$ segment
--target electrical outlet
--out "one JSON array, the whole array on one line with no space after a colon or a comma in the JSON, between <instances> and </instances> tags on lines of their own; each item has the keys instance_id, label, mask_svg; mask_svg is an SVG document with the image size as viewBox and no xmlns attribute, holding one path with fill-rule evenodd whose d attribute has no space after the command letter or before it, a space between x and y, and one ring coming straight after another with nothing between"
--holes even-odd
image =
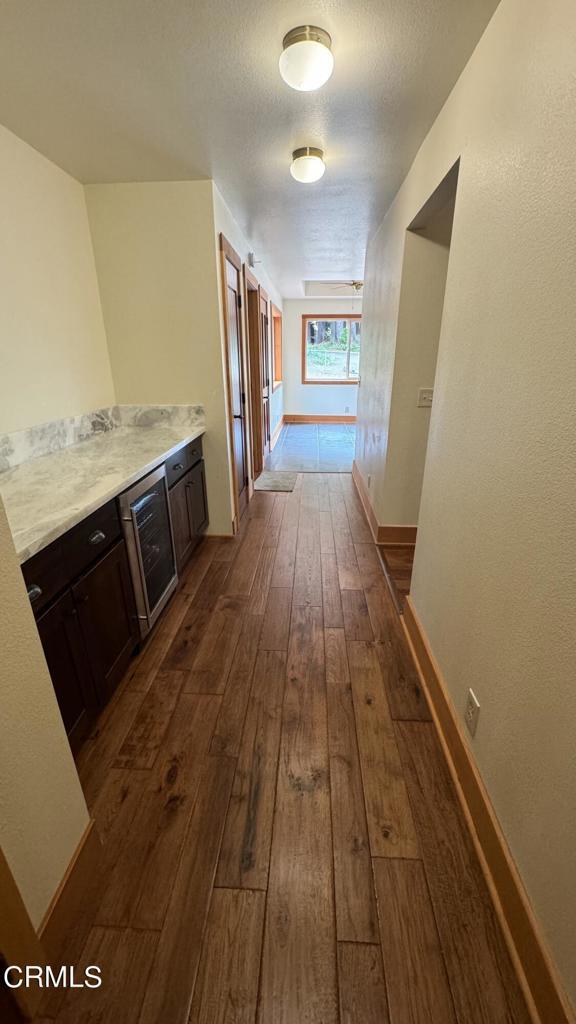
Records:
<instances>
[{"instance_id":1,"label":"electrical outlet","mask_svg":"<svg viewBox=\"0 0 576 1024\"><path fill-rule=\"evenodd\" d=\"M433 388L429 388L421 387L418 392L418 401L417 403L418 407L430 408L432 406L433 398Z\"/></svg>"},{"instance_id":2,"label":"electrical outlet","mask_svg":"<svg viewBox=\"0 0 576 1024\"><path fill-rule=\"evenodd\" d=\"M466 725L471 736L474 737L476 733L480 711L480 705L472 689L469 688L465 711L465 719Z\"/></svg>"}]
</instances>

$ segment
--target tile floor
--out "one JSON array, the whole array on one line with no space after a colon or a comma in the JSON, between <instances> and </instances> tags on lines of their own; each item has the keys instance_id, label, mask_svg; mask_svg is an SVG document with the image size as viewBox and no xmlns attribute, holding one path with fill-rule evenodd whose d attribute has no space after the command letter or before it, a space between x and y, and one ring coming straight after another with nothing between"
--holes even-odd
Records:
<instances>
[{"instance_id":1,"label":"tile floor","mask_svg":"<svg viewBox=\"0 0 576 1024\"><path fill-rule=\"evenodd\" d=\"M284 426L273 452L266 458L265 469L280 471L313 472L351 472L354 455L356 428L354 424L321 424L288 424Z\"/></svg>"}]
</instances>

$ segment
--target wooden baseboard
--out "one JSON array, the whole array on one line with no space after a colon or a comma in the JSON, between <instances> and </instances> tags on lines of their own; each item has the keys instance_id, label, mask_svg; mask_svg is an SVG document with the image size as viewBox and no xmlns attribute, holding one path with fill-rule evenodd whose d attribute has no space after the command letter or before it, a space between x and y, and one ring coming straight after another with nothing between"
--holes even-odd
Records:
<instances>
[{"instance_id":1,"label":"wooden baseboard","mask_svg":"<svg viewBox=\"0 0 576 1024\"><path fill-rule=\"evenodd\" d=\"M417 527L405 525L378 525L378 544L390 546L398 546L415 545L417 534Z\"/></svg>"},{"instance_id":2,"label":"wooden baseboard","mask_svg":"<svg viewBox=\"0 0 576 1024\"><path fill-rule=\"evenodd\" d=\"M277 442L284 424L284 417L282 416L279 421L276 427L272 433L270 441L270 450L273 450Z\"/></svg>"},{"instance_id":3,"label":"wooden baseboard","mask_svg":"<svg viewBox=\"0 0 576 1024\"><path fill-rule=\"evenodd\" d=\"M574 1024L575 1018L541 934L518 871L467 742L443 678L409 595L405 604L403 623L440 738L447 761L493 900L508 945L534 1021L538 1024Z\"/></svg>"},{"instance_id":4,"label":"wooden baseboard","mask_svg":"<svg viewBox=\"0 0 576 1024\"><path fill-rule=\"evenodd\" d=\"M39 937L50 963L73 963L74 959L65 958L76 955L82 946L92 920L92 915L86 911L95 895L99 876L98 868L102 855L101 841L93 819L91 819L80 841L73 857L42 921L39 931Z\"/></svg>"},{"instance_id":5,"label":"wooden baseboard","mask_svg":"<svg viewBox=\"0 0 576 1024\"><path fill-rule=\"evenodd\" d=\"M285 423L307 423L311 424L326 423L356 423L356 416L344 415L340 416L324 415L311 415L289 414L285 414L283 418Z\"/></svg>"},{"instance_id":6,"label":"wooden baseboard","mask_svg":"<svg viewBox=\"0 0 576 1024\"><path fill-rule=\"evenodd\" d=\"M374 540L378 544L397 545L416 544L417 527L406 525L383 525L378 523L367 488L355 460L352 467L352 477L369 523Z\"/></svg>"},{"instance_id":7,"label":"wooden baseboard","mask_svg":"<svg viewBox=\"0 0 576 1024\"><path fill-rule=\"evenodd\" d=\"M352 465L352 477L372 533L374 541L377 543L378 529L378 524L364 480L359 470L355 460Z\"/></svg>"}]
</instances>

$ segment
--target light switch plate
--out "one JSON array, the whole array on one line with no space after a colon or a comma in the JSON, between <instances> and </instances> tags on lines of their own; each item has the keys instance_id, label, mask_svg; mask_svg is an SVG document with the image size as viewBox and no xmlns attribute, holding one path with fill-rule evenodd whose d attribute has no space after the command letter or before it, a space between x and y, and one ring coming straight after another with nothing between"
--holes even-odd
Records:
<instances>
[{"instance_id":1,"label":"light switch plate","mask_svg":"<svg viewBox=\"0 0 576 1024\"><path fill-rule=\"evenodd\" d=\"M465 720L468 730L472 737L474 737L476 733L480 711L480 704L473 690L469 688L465 711Z\"/></svg>"},{"instance_id":2,"label":"light switch plate","mask_svg":"<svg viewBox=\"0 0 576 1024\"><path fill-rule=\"evenodd\" d=\"M425 387L419 389L418 394L418 401L417 403L418 407L424 407L428 408L431 407L433 400L433 388L423 388Z\"/></svg>"}]
</instances>

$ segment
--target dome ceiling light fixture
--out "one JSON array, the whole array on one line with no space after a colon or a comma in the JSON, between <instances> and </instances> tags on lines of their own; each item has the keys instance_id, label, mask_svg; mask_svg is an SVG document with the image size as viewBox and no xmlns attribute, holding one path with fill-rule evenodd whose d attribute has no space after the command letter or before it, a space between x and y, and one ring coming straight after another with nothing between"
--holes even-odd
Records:
<instances>
[{"instance_id":1,"label":"dome ceiling light fixture","mask_svg":"<svg viewBox=\"0 0 576 1024\"><path fill-rule=\"evenodd\" d=\"M314 26L305 25L293 29L284 36L283 43L283 51L279 60L279 68L281 76L288 85L297 91L310 91L318 89L327 82L333 71L334 59L331 49L331 36L324 30Z\"/></svg>"},{"instance_id":2,"label":"dome ceiling light fixture","mask_svg":"<svg viewBox=\"0 0 576 1024\"><path fill-rule=\"evenodd\" d=\"M312 183L321 179L325 171L324 155L322 149L306 146L295 150L292 155L292 162L290 168L291 175L297 181L303 183Z\"/></svg>"}]
</instances>

